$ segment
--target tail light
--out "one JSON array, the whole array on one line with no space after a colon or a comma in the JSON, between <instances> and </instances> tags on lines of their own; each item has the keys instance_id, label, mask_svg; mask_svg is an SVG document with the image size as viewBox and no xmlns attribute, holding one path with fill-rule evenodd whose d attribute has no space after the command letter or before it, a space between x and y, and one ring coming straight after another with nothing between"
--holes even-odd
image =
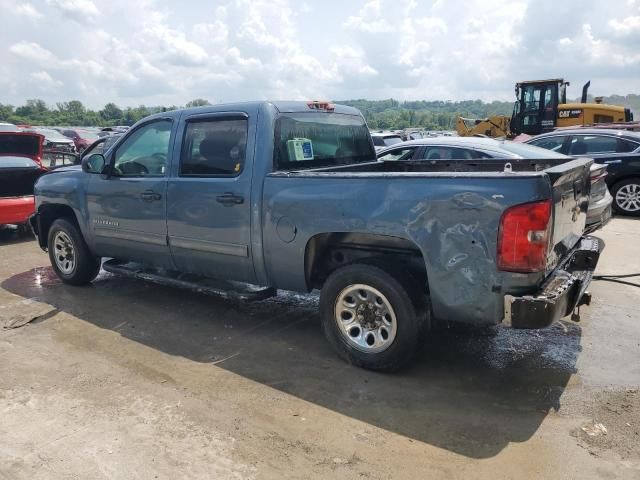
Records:
<instances>
[{"instance_id":1,"label":"tail light","mask_svg":"<svg viewBox=\"0 0 640 480\"><path fill-rule=\"evenodd\" d=\"M606 177L608 173L606 168L601 169L595 170L591 172L590 180L592 185L596 183L600 180L605 178Z\"/></svg>"},{"instance_id":2,"label":"tail light","mask_svg":"<svg viewBox=\"0 0 640 480\"><path fill-rule=\"evenodd\" d=\"M508 208L501 217L498 234L498 246L497 257L498 269L505 271L520 272L536 272L545 270L551 235L551 216L552 204L551 200L522 204Z\"/></svg>"}]
</instances>

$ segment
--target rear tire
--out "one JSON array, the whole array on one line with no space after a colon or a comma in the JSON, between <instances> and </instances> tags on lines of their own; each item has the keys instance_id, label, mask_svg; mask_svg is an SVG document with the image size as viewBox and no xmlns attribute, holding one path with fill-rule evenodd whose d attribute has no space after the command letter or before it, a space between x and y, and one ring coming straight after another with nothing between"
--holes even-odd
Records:
<instances>
[{"instance_id":1,"label":"rear tire","mask_svg":"<svg viewBox=\"0 0 640 480\"><path fill-rule=\"evenodd\" d=\"M636 177L625 179L615 184L612 189L613 203L613 208L617 214L632 216L640 216L640 178Z\"/></svg>"},{"instance_id":2,"label":"rear tire","mask_svg":"<svg viewBox=\"0 0 640 480\"><path fill-rule=\"evenodd\" d=\"M349 363L363 368L380 371L395 371L406 365L413 357L422 339L424 330L429 321L428 299L426 293L420 292L415 299L417 290L403 278L408 278L398 272L393 273L376 265L362 264L351 264L338 269L331 274L322 288L320 300L320 311L324 333L328 341L341 358Z\"/></svg>"},{"instance_id":3,"label":"rear tire","mask_svg":"<svg viewBox=\"0 0 640 480\"><path fill-rule=\"evenodd\" d=\"M100 269L100 260L92 255L77 226L73 223L66 219L57 219L51 225L48 236L48 252L52 266L58 277L65 283L78 286L89 284L97 275Z\"/></svg>"}]
</instances>

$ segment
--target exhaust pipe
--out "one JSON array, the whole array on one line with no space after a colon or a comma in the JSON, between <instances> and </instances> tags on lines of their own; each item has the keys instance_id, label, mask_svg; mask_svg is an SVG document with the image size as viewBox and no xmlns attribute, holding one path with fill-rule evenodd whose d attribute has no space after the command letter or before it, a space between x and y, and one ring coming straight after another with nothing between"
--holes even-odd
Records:
<instances>
[{"instance_id":1,"label":"exhaust pipe","mask_svg":"<svg viewBox=\"0 0 640 480\"><path fill-rule=\"evenodd\" d=\"M587 103L587 93L590 86L590 81L588 81L583 87L582 94L581 103Z\"/></svg>"}]
</instances>

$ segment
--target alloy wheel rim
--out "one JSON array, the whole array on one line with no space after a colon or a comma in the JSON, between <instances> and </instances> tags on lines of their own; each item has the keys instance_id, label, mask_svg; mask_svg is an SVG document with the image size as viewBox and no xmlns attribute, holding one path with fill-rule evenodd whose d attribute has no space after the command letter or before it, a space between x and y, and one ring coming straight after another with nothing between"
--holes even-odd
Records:
<instances>
[{"instance_id":1,"label":"alloy wheel rim","mask_svg":"<svg viewBox=\"0 0 640 480\"><path fill-rule=\"evenodd\" d=\"M376 289L368 285L362 284L354 284L346 287L340 292L335 303L334 317L340 332L346 342L357 350L367 353L379 353L389 348L395 339L397 331L397 320L395 312L386 296Z\"/></svg>"},{"instance_id":2,"label":"alloy wheel rim","mask_svg":"<svg viewBox=\"0 0 640 480\"><path fill-rule=\"evenodd\" d=\"M640 184L628 184L621 187L616 193L616 204L622 209L629 212L636 212L640 211Z\"/></svg>"}]
</instances>

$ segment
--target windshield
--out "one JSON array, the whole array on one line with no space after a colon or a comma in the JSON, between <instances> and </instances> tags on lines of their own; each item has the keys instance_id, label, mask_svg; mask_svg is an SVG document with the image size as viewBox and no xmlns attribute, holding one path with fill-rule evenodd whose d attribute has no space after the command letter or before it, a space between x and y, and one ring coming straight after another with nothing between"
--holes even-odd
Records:
<instances>
[{"instance_id":1,"label":"windshield","mask_svg":"<svg viewBox=\"0 0 640 480\"><path fill-rule=\"evenodd\" d=\"M275 163L278 169L297 169L350 164L369 161L375 161L376 157L369 132L363 118L359 116L330 113L314 113L301 113L283 114L277 120L274 151Z\"/></svg>"},{"instance_id":2,"label":"windshield","mask_svg":"<svg viewBox=\"0 0 640 480\"><path fill-rule=\"evenodd\" d=\"M568 159L568 156L555 152L538 147L526 144L510 141L503 141L501 144L501 148L507 151L523 158L534 159Z\"/></svg>"}]
</instances>

